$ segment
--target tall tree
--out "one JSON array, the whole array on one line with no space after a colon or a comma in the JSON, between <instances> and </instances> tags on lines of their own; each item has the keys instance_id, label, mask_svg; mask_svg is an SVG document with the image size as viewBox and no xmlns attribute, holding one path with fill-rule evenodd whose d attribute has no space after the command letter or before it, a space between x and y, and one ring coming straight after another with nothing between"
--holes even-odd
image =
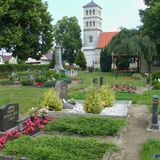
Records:
<instances>
[{"instance_id":1,"label":"tall tree","mask_svg":"<svg viewBox=\"0 0 160 160\"><path fill-rule=\"evenodd\" d=\"M145 0L145 2L148 7L144 10L140 10L140 14L141 20L143 24L141 28L141 31L143 35L148 35L151 39L155 41L158 53L160 56L160 1L158 0Z\"/></svg>"},{"instance_id":2,"label":"tall tree","mask_svg":"<svg viewBox=\"0 0 160 160\"><path fill-rule=\"evenodd\" d=\"M100 67L102 72L107 72L111 71L112 57L108 52L107 48L105 48L105 49L101 51L100 56Z\"/></svg>"},{"instance_id":3,"label":"tall tree","mask_svg":"<svg viewBox=\"0 0 160 160\"><path fill-rule=\"evenodd\" d=\"M75 61L76 56L79 49L81 49L82 45L81 36L81 30L76 17L71 17L69 18L66 16L61 19L63 20L59 20L55 26L55 33L54 31L55 39L56 43L61 45L63 49L63 54L62 56L68 63L73 64Z\"/></svg>"},{"instance_id":4,"label":"tall tree","mask_svg":"<svg viewBox=\"0 0 160 160\"><path fill-rule=\"evenodd\" d=\"M52 20L50 13L47 10L47 4L42 2L42 0L26 0L28 1L20 0L0 0L0 48L3 48L10 52L12 52L14 57L15 56L21 60L25 60L29 57L35 58L38 59L52 47L53 37L53 25L51 24Z\"/></svg>"},{"instance_id":5,"label":"tall tree","mask_svg":"<svg viewBox=\"0 0 160 160\"><path fill-rule=\"evenodd\" d=\"M76 61L75 59L76 64L80 66L83 70L86 69L86 64L87 64L84 54L80 49L77 54Z\"/></svg>"}]
</instances>

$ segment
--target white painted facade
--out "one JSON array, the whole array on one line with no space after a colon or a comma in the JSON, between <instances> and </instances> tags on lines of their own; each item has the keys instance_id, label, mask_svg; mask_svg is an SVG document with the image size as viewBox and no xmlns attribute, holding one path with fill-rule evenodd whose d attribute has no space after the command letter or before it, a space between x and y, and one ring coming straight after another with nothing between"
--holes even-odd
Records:
<instances>
[{"instance_id":1,"label":"white painted facade","mask_svg":"<svg viewBox=\"0 0 160 160\"><path fill-rule=\"evenodd\" d=\"M93 66L93 64L96 68L96 64L99 63L99 59L96 59L100 56L97 56L96 51L96 47L99 37L99 36L102 31L102 20L101 16L102 8L96 4L93 1L87 4L88 5L83 6L84 10L83 11L83 46L83 51L87 62L87 66Z\"/></svg>"}]
</instances>

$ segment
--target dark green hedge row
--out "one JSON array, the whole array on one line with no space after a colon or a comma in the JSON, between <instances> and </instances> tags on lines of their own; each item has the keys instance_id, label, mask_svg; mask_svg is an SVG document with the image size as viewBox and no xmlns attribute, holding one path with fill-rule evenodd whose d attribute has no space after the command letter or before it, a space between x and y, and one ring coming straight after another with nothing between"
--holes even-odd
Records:
<instances>
[{"instance_id":1,"label":"dark green hedge row","mask_svg":"<svg viewBox=\"0 0 160 160\"><path fill-rule=\"evenodd\" d=\"M39 70L48 69L49 67L49 65L39 65L25 64L4 64L0 65L0 73L5 72L21 71L24 71L29 69L32 70Z\"/></svg>"}]
</instances>

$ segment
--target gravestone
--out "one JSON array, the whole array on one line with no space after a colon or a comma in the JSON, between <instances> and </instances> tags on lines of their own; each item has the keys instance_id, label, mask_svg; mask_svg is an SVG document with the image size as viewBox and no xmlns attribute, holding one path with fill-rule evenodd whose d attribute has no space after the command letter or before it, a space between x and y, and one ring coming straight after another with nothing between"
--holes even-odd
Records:
<instances>
[{"instance_id":1,"label":"gravestone","mask_svg":"<svg viewBox=\"0 0 160 160\"><path fill-rule=\"evenodd\" d=\"M17 104L8 104L6 105L2 106L4 107L0 107L0 131L4 132L5 131L10 129L16 126L17 125L17 121L19 118L19 105Z\"/></svg>"},{"instance_id":2,"label":"gravestone","mask_svg":"<svg viewBox=\"0 0 160 160\"><path fill-rule=\"evenodd\" d=\"M102 86L104 82L103 81L103 77L100 77L100 88Z\"/></svg>"},{"instance_id":3,"label":"gravestone","mask_svg":"<svg viewBox=\"0 0 160 160\"><path fill-rule=\"evenodd\" d=\"M97 78L93 78L92 82L94 83L92 84L96 86L98 83L98 79Z\"/></svg>"},{"instance_id":4,"label":"gravestone","mask_svg":"<svg viewBox=\"0 0 160 160\"><path fill-rule=\"evenodd\" d=\"M151 129L157 129L158 130L159 129L158 118L158 97L159 96L155 95L153 97L153 106L152 119Z\"/></svg>"},{"instance_id":5,"label":"gravestone","mask_svg":"<svg viewBox=\"0 0 160 160\"><path fill-rule=\"evenodd\" d=\"M55 86L55 88L59 95L59 98L67 100L67 97L68 85L66 82L62 81L58 81Z\"/></svg>"},{"instance_id":6,"label":"gravestone","mask_svg":"<svg viewBox=\"0 0 160 160\"><path fill-rule=\"evenodd\" d=\"M61 48L58 44L55 48L56 50L55 59L55 63L54 70L55 70L59 73L64 70L62 63L62 57L61 52Z\"/></svg>"}]
</instances>

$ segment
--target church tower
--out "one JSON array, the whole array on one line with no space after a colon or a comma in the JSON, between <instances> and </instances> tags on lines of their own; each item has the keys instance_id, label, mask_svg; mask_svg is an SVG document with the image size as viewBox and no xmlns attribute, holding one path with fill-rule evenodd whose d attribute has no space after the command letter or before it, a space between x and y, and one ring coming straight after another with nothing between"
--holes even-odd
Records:
<instances>
[{"instance_id":1,"label":"church tower","mask_svg":"<svg viewBox=\"0 0 160 160\"><path fill-rule=\"evenodd\" d=\"M87 66L96 66L97 62L96 53L96 47L99 37L99 36L102 31L102 21L101 14L102 8L100 6L93 2L93 0L91 2L83 6L83 51L85 55L87 63Z\"/></svg>"}]
</instances>

